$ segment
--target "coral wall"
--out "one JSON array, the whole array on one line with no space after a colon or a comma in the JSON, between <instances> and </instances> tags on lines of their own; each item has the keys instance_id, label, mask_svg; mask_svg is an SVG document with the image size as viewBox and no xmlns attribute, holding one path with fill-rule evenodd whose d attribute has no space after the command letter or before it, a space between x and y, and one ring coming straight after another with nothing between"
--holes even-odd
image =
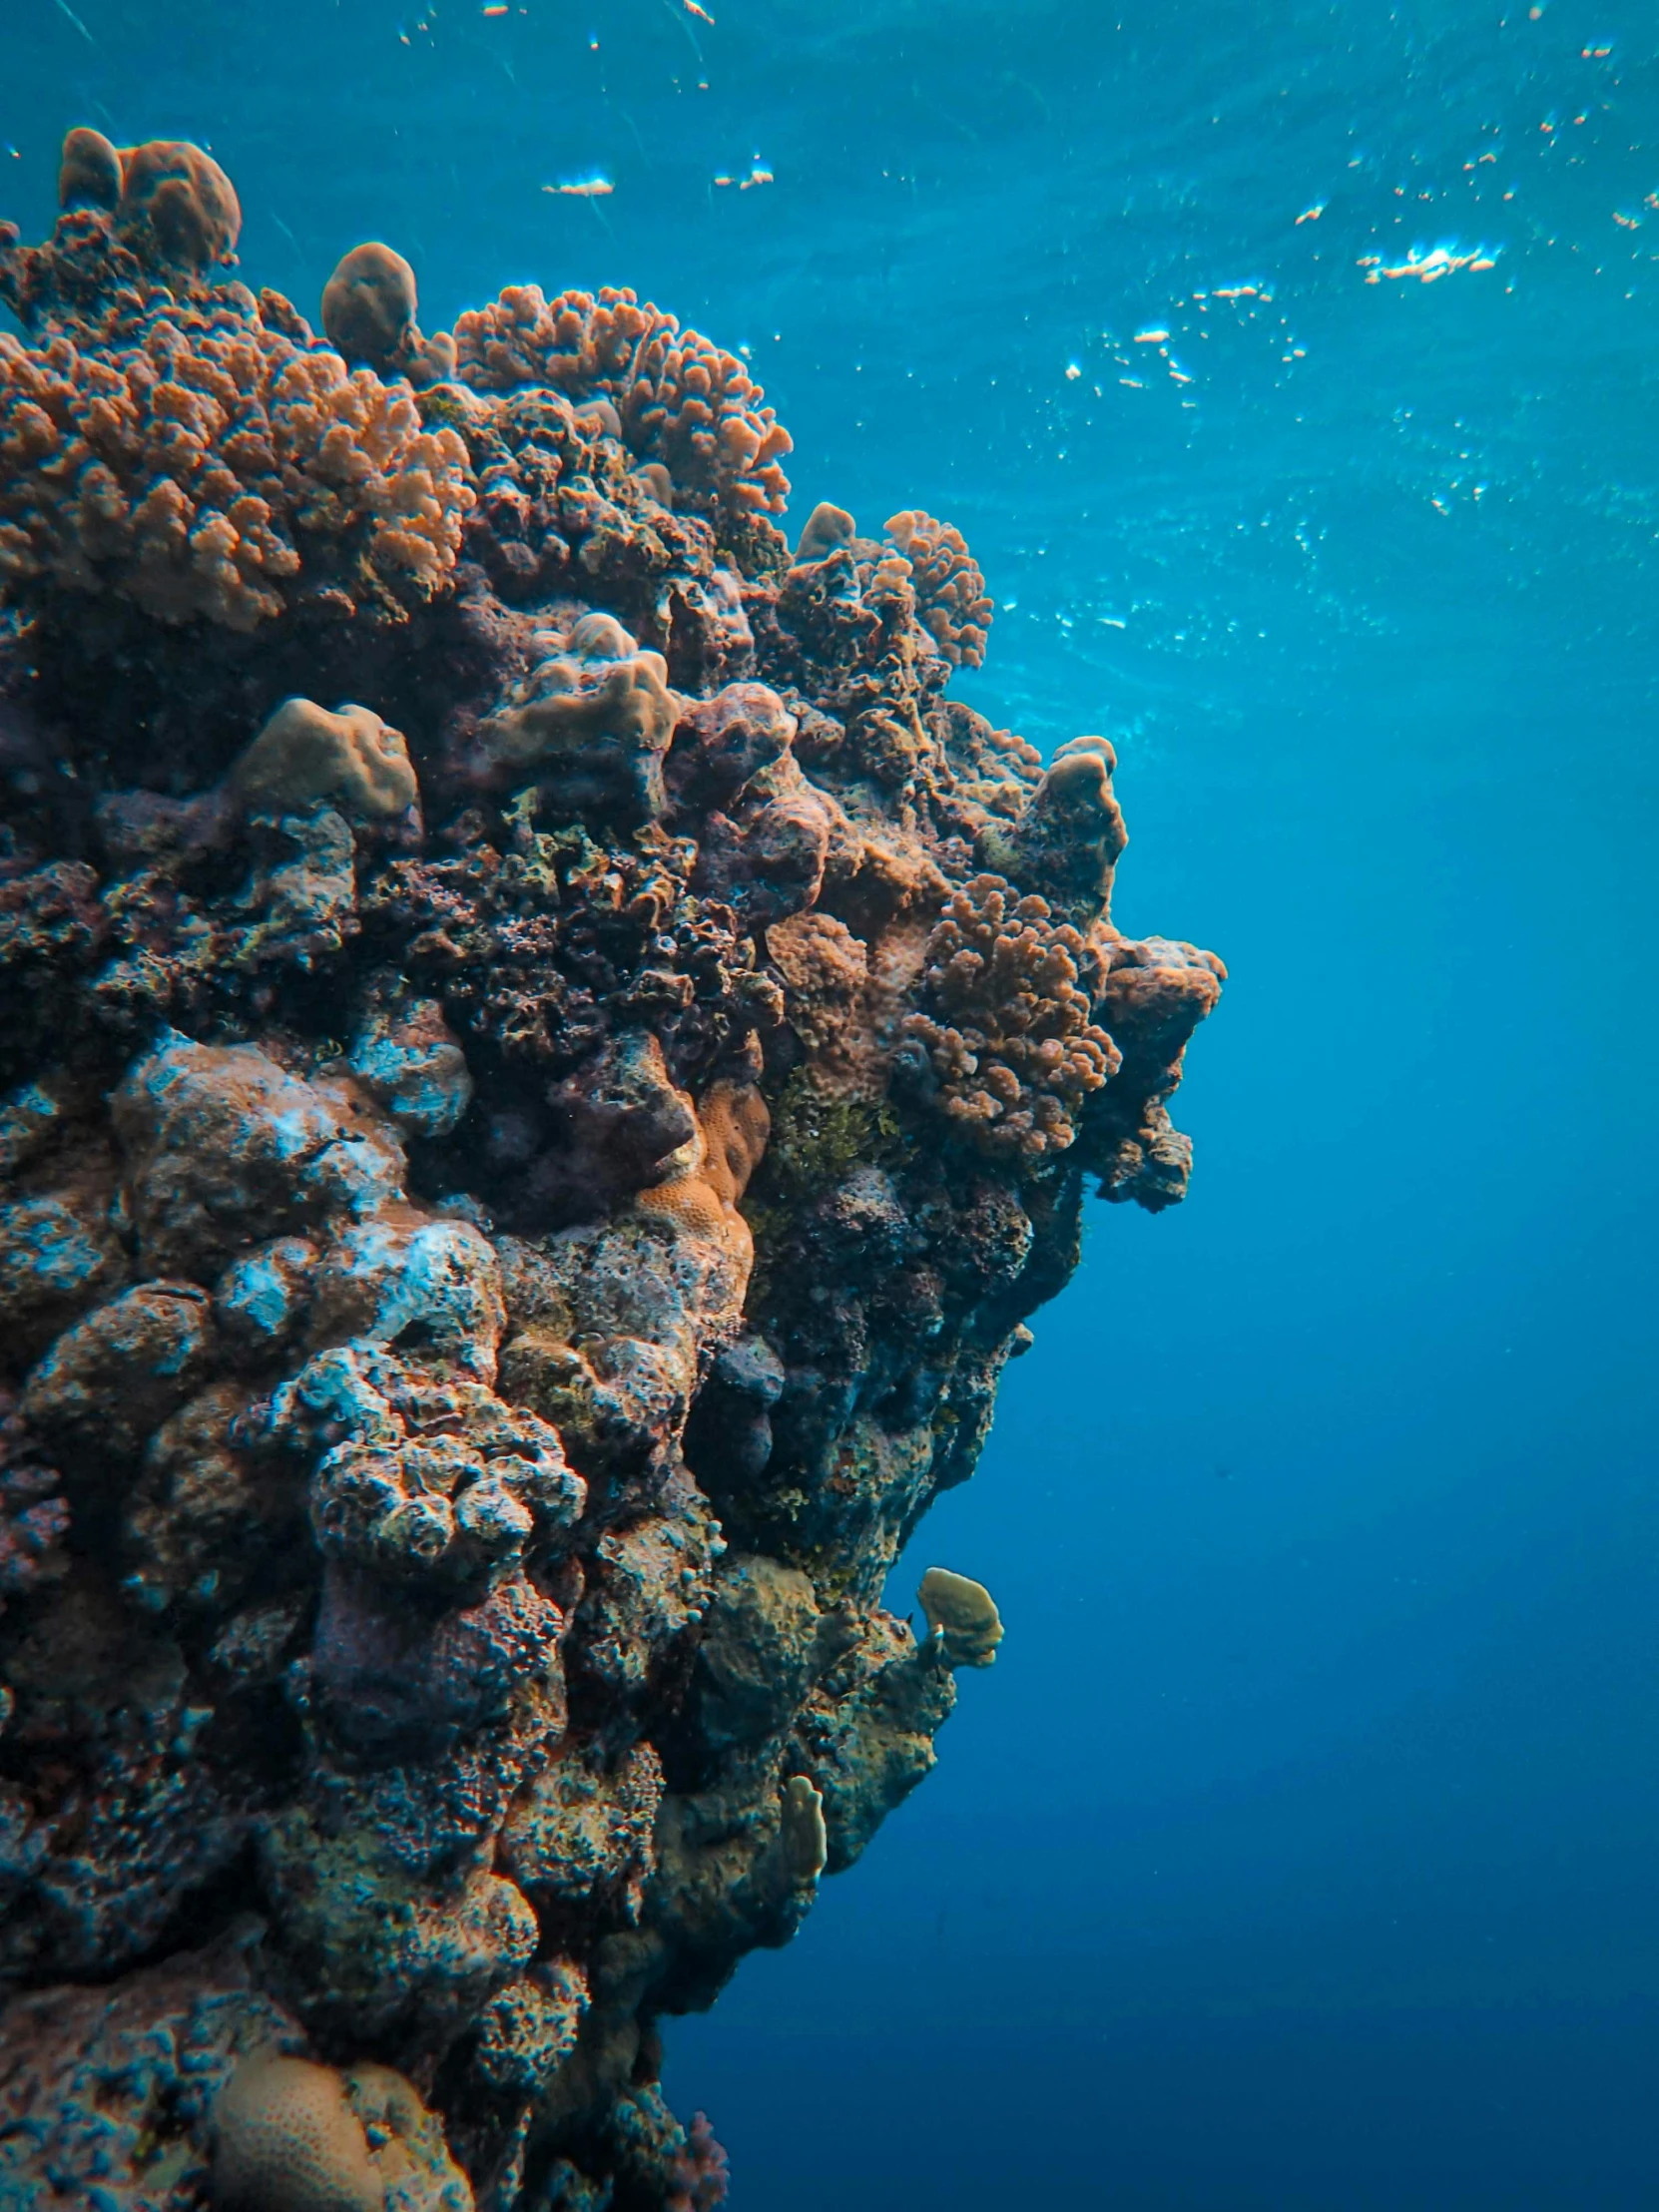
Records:
<instances>
[{"instance_id":1,"label":"coral wall","mask_svg":"<svg viewBox=\"0 0 1659 2212\"><path fill-rule=\"evenodd\" d=\"M884 1575L936 1491L971 1474L1002 1368L1075 1264L1085 1187L1156 1210L1183 1196L1190 1154L1165 1109L1223 970L1185 942L1125 939L1109 917L1123 830L1105 742L1079 738L1051 763L945 694L953 667L983 657L993 608L959 532L912 511L869 540L836 508L783 536L787 439L740 362L629 293L510 291L448 333L420 336L409 265L380 245L347 257L323 303L336 354L286 300L224 274L240 214L230 182L195 148L115 148L83 131L65 148L65 216L41 248L0 230L0 291L27 333L0 343L0 2195L42 2211L64 2184L136 2212L339 2205L670 2208L720 2202L726 2163L703 2118L682 2128L656 2089L661 2017L711 2002L746 1950L781 1942L930 1766L960 1668L990 1664L1001 1629L986 1591L941 1569L927 1580L922 1640L878 1603Z\"/></svg>"}]
</instances>

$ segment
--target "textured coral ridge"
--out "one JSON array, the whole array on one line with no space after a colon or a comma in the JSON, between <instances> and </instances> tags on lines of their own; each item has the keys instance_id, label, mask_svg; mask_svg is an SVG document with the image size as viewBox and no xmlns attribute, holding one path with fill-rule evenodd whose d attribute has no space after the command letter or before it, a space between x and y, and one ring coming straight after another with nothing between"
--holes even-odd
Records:
<instances>
[{"instance_id":1,"label":"textured coral ridge","mask_svg":"<svg viewBox=\"0 0 1659 2212\"><path fill-rule=\"evenodd\" d=\"M1108 914L1123 834L1108 744L1081 737L1050 762L944 694L952 669L982 657L992 608L958 531L908 510L874 540L828 505L785 541L779 431L740 364L629 295L511 291L448 334L418 335L413 272L385 246L347 256L324 311L349 359L317 343L292 305L223 275L236 196L196 149L115 149L88 132L65 149L66 214L48 246L0 245L0 286L27 333L0 343L0 2198L158 2211L713 2206L725 2163L704 2122L682 2128L657 2090L660 2018L711 2001L747 1949L780 1942L929 1766L959 1668L989 1665L1002 1632L990 1593L941 1567L923 1582L921 1635L879 1605L884 1574L935 1492L971 1473L1002 1367L1076 1263L1084 1184L1157 1210L1183 1196L1189 1156L1165 1109L1222 970L1186 943L1124 937Z\"/></svg>"}]
</instances>

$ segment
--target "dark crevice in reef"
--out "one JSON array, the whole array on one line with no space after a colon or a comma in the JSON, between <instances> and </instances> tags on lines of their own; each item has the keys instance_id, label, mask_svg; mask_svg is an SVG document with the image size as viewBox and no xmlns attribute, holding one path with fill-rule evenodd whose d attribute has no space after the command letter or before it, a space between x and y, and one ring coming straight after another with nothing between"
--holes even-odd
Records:
<instances>
[{"instance_id":1,"label":"dark crevice in reef","mask_svg":"<svg viewBox=\"0 0 1659 2212\"><path fill-rule=\"evenodd\" d=\"M786 438L739 360L630 295L509 291L447 333L421 334L408 266L382 246L349 255L325 293L321 340L286 300L234 281L235 191L199 149L67 141L62 220L41 248L0 227L0 294L26 335L0 338L0 2172L27 2203L63 2191L146 2212L328 2205L657 2212L718 2204L726 2167L705 2121L677 2122L657 2088L663 2016L712 2002L746 1950L781 1942L928 1767L962 1667L988 1663L1001 1629L980 1585L930 1570L922 1640L878 1603L885 1571L937 1491L971 1474L1003 1367L1077 1264L1085 1187L1156 1210L1182 1197L1190 1159L1165 1110L1222 969L1187 943L1126 938L1109 919L1122 833L1108 744L1080 737L1050 762L944 694L953 667L981 659L993 610L960 535L917 512L870 538L830 506L783 537Z\"/></svg>"}]
</instances>

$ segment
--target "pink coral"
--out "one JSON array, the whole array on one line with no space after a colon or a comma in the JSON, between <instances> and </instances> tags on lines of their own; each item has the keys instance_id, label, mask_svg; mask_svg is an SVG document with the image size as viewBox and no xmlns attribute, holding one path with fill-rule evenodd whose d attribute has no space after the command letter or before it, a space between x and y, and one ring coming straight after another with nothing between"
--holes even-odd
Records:
<instances>
[{"instance_id":1,"label":"pink coral","mask_svg":"<svg viewBox=\"0 0 1659 2212\"><path fill-rule=\"evenodd\" d=\"M673 2185L665 2203L665 2212L712 2212L728 2199L729 2181L727 2153L715 2138L707 2115L700 2111L694 2115L686 2147L675 2160Z\"/></svg>"}]
</instances>

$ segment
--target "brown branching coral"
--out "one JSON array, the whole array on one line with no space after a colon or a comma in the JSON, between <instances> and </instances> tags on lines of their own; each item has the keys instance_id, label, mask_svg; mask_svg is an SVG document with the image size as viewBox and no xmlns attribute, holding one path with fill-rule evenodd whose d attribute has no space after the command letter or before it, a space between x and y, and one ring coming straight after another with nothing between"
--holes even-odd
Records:
<instances>
[{"instance_id":1,"label":"brown branching coral","mask_svg":"<svg viewBox=\"0 0 1659 2212\"><path fill-rule=\"evenodd\" d=\"M982 575L958 529L937 521L920 510L906 510L890 518L885 526L888 537L909 563L920 616L942 656L953 665L982 666L988 631L994 610Z\"/></svg>"},{"instance_id":2,"label":"brown branching coral","mask_svg":"<svg viewBox=\"0 0 1659 2212\"><path fill-rule=\"evenodd\" d=\"M923 1051L938 1085L938 1104L960 1131L985 1150L1037 1157L1072 1145L1082 1104L1116 1072L1122 1057L1109 1034L1092 1021L1092 997L1082 980L1098 978L1099 957L1072 926L1052 923L1047 902L1033 895L1018 899L1001 877L981 874L955 893L927 943L922 1010L905 1017L904 1034Z\"/></svg>"},{"instance_id":3,"label":"brown branching coral","mask_svg":"<svg viewBox=\"0 0 1659 2212\"><path fill-rule=\"evenodd\" d=\"M386 386L366 368L349 375L336 354L303 348L265 320L260 305L243 286L228 286L205 307L162 296L113 347L59 330L37 348L0 333L0 594L28 599L44 590L118 593L158 620L179 625L200 617L246 633L324 587L341 594L339 610L396 615L431 598L451 574L472 495L463 444L450 429L426 430L409 391Z\"/></svg>"},{"instance_id":4,"label":"brown branching coral","mask_svg":"<svg viewBox=\"0 0 1659 2212\"><path fill-rule=\"evenodd\" d=\"M456 324L457 374L463 383L482 392L541 385L610 410L619 433L639 459L663 466L674 487L693 507L705 501L772 513L782 513L790 488L779 464L793 443L742 362L625 289L561 293L549 302L537 286L508 287L492 305L463 314Z\"/></svg>"},{"instance_id":5,"label":"brown branching coral","mask_svg":"<svg viewBox=\"0 0 1659 2212\"><path fill-rule=\"evenodd\" d=\"M235 239L235 195L194 148L117 148L85 131L65 145L64 214L44 247L0 230L0 292L27 332L0 350L0 2195L84 2194L115 2212L291 2212L294 2204L411 2212L710 2212L726 2195L725 2159L703 2119L681 2127L658 2087L663 2017L711 2003L747 1950L784 1941L931 1765L961 1669L989 1664L1001 1626L981 1584L933 1569L920 1637L880 1603L887 1570L936 1493L972 1473L1004 1367L1077 1262L1084 1182L1155 1211L1184 1195L1191 1151L1167 1110L1222 965L1180 940L1124 937L1109 915L1124 830L1102 738L1040 755L945 690L983 652L990 601L958 532L906 510L878 544L824 504L790 547L776 527L788 441L741 362L629 294L509 290L443 340L416 340L414 272L386 247L356 249L330 283L322 345L289 302L217 274Z\"/></svg>"}]
</instances>

